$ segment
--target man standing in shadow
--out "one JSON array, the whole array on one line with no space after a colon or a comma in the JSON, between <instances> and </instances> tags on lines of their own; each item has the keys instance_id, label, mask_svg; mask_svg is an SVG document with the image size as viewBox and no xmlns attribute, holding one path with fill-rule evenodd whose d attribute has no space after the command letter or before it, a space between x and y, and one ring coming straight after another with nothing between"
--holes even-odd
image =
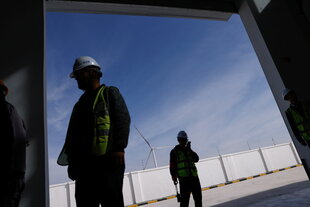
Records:
<instances>
[{"instance_id":1,"label":"man standing in shadow","mask_svg":"<svg viewBox=\"0 0 310 207\"><path fill-rule=\"evenodd\" d=\"M0 199L0 207L18 207L20 202L21 194L24 188L25 184L26 156L26 150L27 142L26 129L23 121L17 112L14 106L5 100L8 93L8 89L2 80L0 80L0 135L2 144L2 149L0 150L1 168L2 174L0 186L1 190Z\"/></svg>"},{"instance_id":2,"label":"man standing in shadow","mask_svg":"<svg viewBox=\"0 0 310 207\"><path fill-rule=\"evenodd\" d=\"M300 144L310 147L310 103L305 101L300 101L297 96L294 90L292 89L284 89L283 94L283 99L289 102L291 104L285 112L290 125L294 135Z\"/></svg>"}]
</instances>

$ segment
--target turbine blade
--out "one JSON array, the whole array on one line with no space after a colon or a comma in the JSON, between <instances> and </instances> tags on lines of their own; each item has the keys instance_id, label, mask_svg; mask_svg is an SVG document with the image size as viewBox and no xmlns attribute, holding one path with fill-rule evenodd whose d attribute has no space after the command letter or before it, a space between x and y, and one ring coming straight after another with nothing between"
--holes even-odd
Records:
<instances>
[{"instance_id":1,"label":"turbine blade","mask_svg":"<svg viewBox=\"0 0 310 207\"><path fill-rule=\"evenodd\" d=\"M147 140L138 129L136 126L134 126L137 131L142 138L144 139L148 146L152 149L152 147L148 141Z\"/></svg>"},{"instance_id":2,"label":"turbine blade","mask_svg":"<svg viewBox=\"0 0 310 207\"><path fill-rule=\"evenodd\" d=\"M158 150L160 149L171 148L175 146L163 146L159 147L153 147L153 149Z\"/></svg>"}]
</instances>

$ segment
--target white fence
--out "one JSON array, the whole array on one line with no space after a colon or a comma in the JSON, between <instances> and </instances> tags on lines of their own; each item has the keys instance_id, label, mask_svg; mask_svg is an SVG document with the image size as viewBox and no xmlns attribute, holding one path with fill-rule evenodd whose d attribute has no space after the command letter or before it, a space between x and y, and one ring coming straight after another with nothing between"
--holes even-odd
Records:
<instances>
[{"instance_id":1,"label":"white fence","mask_svg":"<svg viewBox=\"0 0 310 207\"><path fill-rule=\"evenodd\" d=\"M201 184L202 187L206 187L260 174L279 169L295 165L301 163L300 159L293 144L291 143L287 143L236 153L223 155L215 157L203 159L196 164ZM129 205L146 201L160 198L175 194L175 190L169 171L169 166L140 171L125 173L123 190L125 205ZM74 182L70 182L51 186L50 187L50 207L75 207L74 188Z\"/></svg>"}]
</instances>

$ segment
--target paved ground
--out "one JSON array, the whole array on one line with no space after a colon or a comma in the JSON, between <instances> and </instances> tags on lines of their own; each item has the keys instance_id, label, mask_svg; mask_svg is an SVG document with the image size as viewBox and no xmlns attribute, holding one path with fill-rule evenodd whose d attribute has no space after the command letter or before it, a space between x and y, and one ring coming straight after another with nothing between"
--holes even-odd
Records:
<instances>
[{"instance_id":1,"label":"paved ground","mask_svg":"<svg viewBox=\"0 0 310 207\"><path fill-rule=\"evenodd\" d=\"M294 168L267 175L244 181L204 191L203 192L203 206L205 207L209 206L222 207L296 207L306 207L310 206L310 183L303 167ZM179 206L175 198L158 202L152 204L142 205L146 207L175 207ZM190 207L195 207L191 196Z\"/></svg>"}]
</instances>

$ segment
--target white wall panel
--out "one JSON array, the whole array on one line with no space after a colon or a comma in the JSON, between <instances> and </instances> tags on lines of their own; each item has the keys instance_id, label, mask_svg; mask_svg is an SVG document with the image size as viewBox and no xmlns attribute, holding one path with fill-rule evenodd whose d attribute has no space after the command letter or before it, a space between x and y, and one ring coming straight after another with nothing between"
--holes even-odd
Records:
<instances>
[{"instance_id":1,"label":"white wall panel","mask_svg":"<svg viewBox=\"0 0 310 207\"><path fill-rule=\"evenodd\" d=\"M199 162L196 164L198 172L199 178L200 178L201 186L210 186L215 185L221 183L225 183L226 181L225 175L221 164L220 157L216 157L214 158L204 159Z\"/></svg>"},{"instance_id":2,"label":"white wall panel","mask_svg":"<svg viewBox=\"0 0 310 207\"><path fill-rule=\"evenodd\" d=\"M267 166L270 171L282 168L286 166L291 166L296 164L297 162L293 153L292 152L292 148L289 146L291 145L281 145L277 147L270 147L262 148L263 154L265 158Z\"/></svg>"},{"instance_id":3,"label":"white wall panel","mask_svg":"<svg viewBox=\"0 0 310 207\"><path fill-rule=\"evenodd\" d=\"M125 173L124 177L123 186L124 203L126 205L128 205L134 203L133 194L132 189L131 178L129 173Z\"/></svg>"},{"instance_id":4,"label":"white wall panel","mask_svg":"<svg viewBox=\"0 0 310 207\"><path fill-rule=\"evenodd\" d=\"M291 143L287 143L278 145L231 154L224 155L210 158L203 159L196 163L197 168L202 187L207 187L224 183L235 180L260 174L269 171L283 168L295 165L300 163L294 147ZM129 205L157 199L169 196L175 194L175 190L169 171L169 166L157 168L126 173L124 177L124 183L123 190L125 205ZM75 207L74 190L74 182L73 182L50 186L50 207Z\"/></svg>"},{"instance_id":5,"label":"white wall panel","mask_svg":"<svg viewBox=\"0 0 310 207\"><path fill-rule=\"evenodd\" d=\"M169 168L167 167L164 167L160 168L156 168L142 172L140 172L141 187L143 190L143 195L142 199L145 201L154 199L154 197L158 198L165 197L165 196L175 194L175 191L173 183L169 172Z\"/></svg>"},{"instance_id":6,"label":"white wall panel","mask_svg":"<svg viewBox=\"0 0 310 207\"><path fill-rule=\"evenodd\" d=\"M56 185L50 186L49 191L50 189L50 206L54 206L69 207L67 198L69 198L67 192L67 184L58 184L60 185Z\"/></svg>"},{"instance_id":7,"label":"white wall panel","mask_svg":"<svg viewBox=\"0 0 310 207\"><path fill-rule=\"evenodd\" d=\"M244 153L240 153L229 156L233 159L230 160L234 163L229 163L232 165L231 168L234 168L234 172L236 173L234 179L242 178L243 177L247 177L265 172L265 168L263 162L263 161L259 152L259 150L254 150Z\"/></svg>"}]
</instances>

